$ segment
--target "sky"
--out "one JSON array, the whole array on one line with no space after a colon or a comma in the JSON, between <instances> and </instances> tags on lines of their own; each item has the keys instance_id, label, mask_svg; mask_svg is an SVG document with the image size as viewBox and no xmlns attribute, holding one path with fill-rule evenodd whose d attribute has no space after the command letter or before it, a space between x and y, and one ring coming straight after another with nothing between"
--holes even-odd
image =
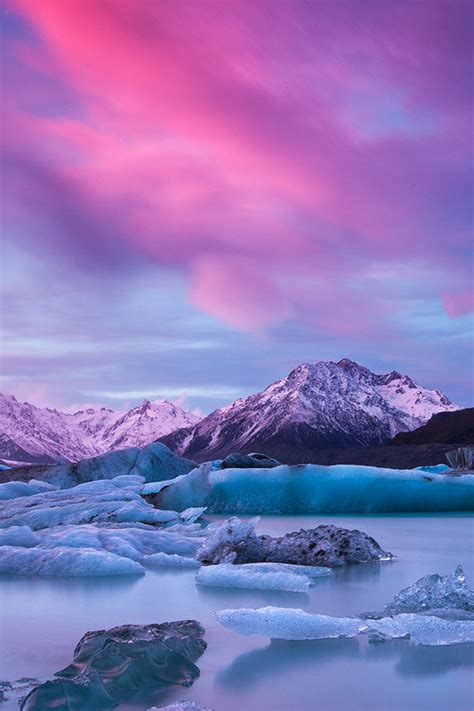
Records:
<instances>
[{"instance_id":1,"label":"sky","mask_svg":"<svg viewBox=\"0 0 474 711\"><path fill-rule=\"evenodd\" d=\"M472 127L473 71L473 3L460 0L225 0L0 0L2 31L1 79L2 355L1 389L25 401L67 409L98 403L120 408L161 396L205 412L260 389L302 362L350 357L378 372L401 370L425 386L438 387L460 405L472 404L473 382L473 150Z\"/></svg>"}]
</instances>

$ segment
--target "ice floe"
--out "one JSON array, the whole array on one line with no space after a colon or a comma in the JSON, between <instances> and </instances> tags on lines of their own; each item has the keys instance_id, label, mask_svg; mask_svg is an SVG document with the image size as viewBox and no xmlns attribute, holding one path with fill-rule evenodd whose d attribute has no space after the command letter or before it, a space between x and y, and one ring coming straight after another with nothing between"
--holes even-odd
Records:
<instances>
[{"instance_id":1,"label":"ice floe","mask_svg":"<svg viewBox=\"0 0 474 711\"><path fill-rule=\"evenodd\" d=\"M48 482L33 480L28 482L18 481L11 481L0 484L0 501L14 499L18 497L28 496L53 490L58 488Z\"/></svg>"},{"instance_id":2,"label":"ice floe","mask_svg":"<svg viewBox=\"0 0 474 711\"><path fill-rule=\"evenodd\" d=\"M15 498L0 503L0 573L71 576L143 574L146 567L168 566L197 567L196 553L206 532L195 522L204 509L191 509L181 512L157 510L140 496L144 478L137 476L121 476L113 479L86 483L66 490L57 489Z\"/></svg>"},{"instance_id":3,"label":"ice floe","mask_svg":"<svg viewBox=\"0 0 474 711\"><path fill-rule=\"evenodd\" d=\"M203 566L198 573L196 580L198 584L208 586L245 588L249 589L276 590L295 592L307 592L317 578L327 576L333 572L328 568L292 565L279 563L262 563L235 565L228 563L224 563L219 565Z\"/></svg>"},{"instance_id":4,"label":"ice floe","mask_svg":"<svg viewBox=\"0 0 474 711\"><path fill-rule=\"evenodd\" d=\"M370 642L384 642L391 639L410 639L424 646L444 646L469 643L474 643L474 617L473 592L467 586L460 565L452 576L433 575L424 577L395 597L394 601L385 607L385 612L380 615L367 613L356 617L335 617L308 613L300 609L269 607L257 609L229 609L218 611L215 616L223 626L245 635L260 635L277 639L302 640L356 637L360 634L368 634Z\"/></svg>"},{"instance_id":5,"label":"ice floe","mask_svg":"<svg viewBox=\"0 0 474 711\"><path fill-rule=\"evenodd\" d=\"M291 640L301 640L339 638L347 638L354 637L368 625L359 619L347 617L339 618L324 615L307 613L301 609L269 607L254 609L227 609L216 612L216 618L224 626L242 634L264 636L272 638Z\"/></svg>"},{"instance_id":6,"label":"ice floe","mask_svg":"<svg viewBox=\"0 0 474 711\"><path fill-rule=\"evenodd\" d=\"M146 711L214 711L208 707L204 707L195 702L188 700L183 700L168 705L164 707L152 707Z\"/></svg>"}]
</instances>

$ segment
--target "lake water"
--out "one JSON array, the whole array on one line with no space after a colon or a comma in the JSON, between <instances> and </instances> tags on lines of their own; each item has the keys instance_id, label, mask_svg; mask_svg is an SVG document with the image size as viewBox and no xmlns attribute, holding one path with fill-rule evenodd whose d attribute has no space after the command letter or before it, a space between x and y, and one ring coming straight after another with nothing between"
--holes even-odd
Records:
<instances>
[{"instance_id":1,"label":"lake water","mask_svg":"<svg viewBox=\"0 0 474 711\"><path fill-rule=\"evenodd\" d=\"M275 535L325 522L362 530L373 536L383 548L399 556L395 562L348 567L321 581L307 594L265 592L198 587L194 583L195 571L151 572L140 578L60 579L0 577L1 601L0 623L1 679L12 680L25 676L47 678L70 662L75 645L86 631L130 623L141 624L188 618L198 619L206 629L207 650L197 662L202 674L190 689L176 687L149 701L161 705L188 698L219 711L448 711L471 711L474 707L474 644L432 649L403 641L372 645L364 639L303 642L273 641L260 637L241 636L217 625L213 614L219 609L270 605L292 607L339 616L380 609L401 589L422 576L436 572L447 574L462 562L469 582L474 585L473 516L461 515L366 516L295 516L261 517L258 530ZM148 705L120 705L122 711L142 711ZM2 711L18 708L14 702L2 704Z\"/></svg>"}]
</instances>

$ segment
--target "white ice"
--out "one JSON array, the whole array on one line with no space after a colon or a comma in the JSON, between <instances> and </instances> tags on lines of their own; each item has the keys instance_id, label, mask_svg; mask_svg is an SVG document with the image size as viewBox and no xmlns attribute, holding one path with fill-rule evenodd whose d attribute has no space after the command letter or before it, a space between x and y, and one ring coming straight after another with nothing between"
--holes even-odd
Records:
<instances>
[{"instance_id":1,"label":"white ice","mask_svg":"<svg viewBox=\"0 0 474 711\"><path fill-rule=\"evenodd\" d=\"M140 496L144 478L136 476L121 476L114 479L86 483L66 490L52 490L0 502L0 572L20 574L67 575L143 574L146 567L172 564L197 568L196 553L206 532L195 522L204 509L190 509L180 513L155 509Z\"/></svg>"},{"instance_id":2,"label":"white ice","mask_svg":"<svg viewBox=\"0 0 474 711\"><path fill-rule=\"evenodd\" d=\"M29 496L48 491L55 490L57 487L49 483L35 480L31 480L28 482L16 481L12 481L0 484L0 501L14 499L18 497Z\"/></svg>"},{"instance_id":3,"label":"white ice","mask_svg":"<svg viewBox=\"0 0 474 711\"><path fill-rule=\"evenodd\" d=\"M306 592L314 583L315 579L324 576L330 575L332 570L322 567L302 566L279 563L264 563L234 565L229 563L201 567L196 578L197 583L206 586L229 587L270 590L278 590L294 592Z\"/></svg>"},{"instance_id":4,"label":"white ice","mask_svg":"<svg viewBox=\"0 0 474 711\"><path fill-rule=\"evenodd\" d=\"M258 635L277 639L298 640L341 638L348 638L356 636L360 631L366 627L366 623L356 618L337 618L324 615L307 613L301 609L269 607L254 609L228 609L216 612L216 618L223 626L245 635Z\"/></svg>"},{"instance_id":5,"label":"white ice","mask_svg":"<svg viewBox=\"0 0 474 711\"><path fill-rule=\"evenodd\" d=\"M171 704L164 707L152 707L147 710L150 711L214 711L207 707L203 707L195 702L188 700L183 700Z\"/></svg>"},{"instance_id":6,"label":"white ice","mask_svg":"<svg viewBox=\"0 0 474 711\"><path fill-rule=\"evenodd\" d=\"M465 620L445 619L435 616L412 613L403 613L392 617L387 617L373 621L367 619L367 624L377 632L391 638L402 638L407 636L422 645L429 646L445 646L463 643L474 643L474 620Z\"/></svg>"},{"instance_id":7,"label":"white ice","mask_svg":"<svg viewBox=\"0 0 474 711\"><path fill-rule=\"evenodd\" d=\"M370 633L375 632L386 638L409 638L424 646L442 646L474 642L474 619L445 619L432 615L406 613L379 619L363 619L352 617L341 618L307 613L300 609L269 607L257 609L229 609L216 612L216 619L224 626L236 632L247 635L259 635L277 639L295 640L314 639L347 638L354 637L361 633Z\"/></svg>"}]
</instances>

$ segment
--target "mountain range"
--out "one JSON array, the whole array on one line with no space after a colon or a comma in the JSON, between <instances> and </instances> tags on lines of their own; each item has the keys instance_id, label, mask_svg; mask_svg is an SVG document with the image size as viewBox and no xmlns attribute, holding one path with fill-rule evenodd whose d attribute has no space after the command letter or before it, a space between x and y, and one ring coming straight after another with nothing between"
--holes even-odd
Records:
<instances>
[{"instance_id":1,"label":"mountain range","mask_svg":"<svg viewBox=\"0 0 474 711\"><path fill-rule=\"evenodd\" d=\"M411 378L396 371L378 375L348 358L336 362L326 361L299 365L286 377L270 385L264 390L215 411L193 426L186 427L159 439L179 454L199 461L223 457L234 451L249 452L258 451L285 461L304 461L308 451L323 448L365 447L388 442L399 432L415 429L427 422L435 412L459 410L440 390L430 390L415 384Z\"/></svg>"},{"instance_id":2,"label":"mountain range","mask_svg":"<svg viewBox=\"0 0 474 711\"><path fill-rule=\"evenodd\" d=\"M195 415L166 400L145 401L128 411L116 411L106 408L86 408L73 413L66 413L50 408L40 408L26 402L20 403L13 395L0 395L0 458L6 461L48 463L65 460L73 462L114 450L137 446L141 447L163 435L180 428L194 425L198 419Z\"/></svg>"},{"instance_id":3,"label":"mountain range","mask_svg":"<svg viewBox=\"0 0 474 711\"><path fill-rule=\"evenodd\" d=\"M145 401L128 411L115 411L105 408L87 408L71 414L18 402L13 395L0 395L0 458L9 461L47 463L65 460L73 462L117 449L135 446L141 447L155 440L162 441L178 454L198 461L223 457L234 451L248 452L259 451L278 457L285 461L307 461L308 451L326 448L366 447L389 442L397 433L413 430L425 424L434 413L459 410L440 390L430 390L415 384L411 378L396 371L379 375L347 358L337 362L327 361L299 365L284 378L270 385L265 389L217 410L202 419L166 400Z\"/></svg>"}]
</instances>

